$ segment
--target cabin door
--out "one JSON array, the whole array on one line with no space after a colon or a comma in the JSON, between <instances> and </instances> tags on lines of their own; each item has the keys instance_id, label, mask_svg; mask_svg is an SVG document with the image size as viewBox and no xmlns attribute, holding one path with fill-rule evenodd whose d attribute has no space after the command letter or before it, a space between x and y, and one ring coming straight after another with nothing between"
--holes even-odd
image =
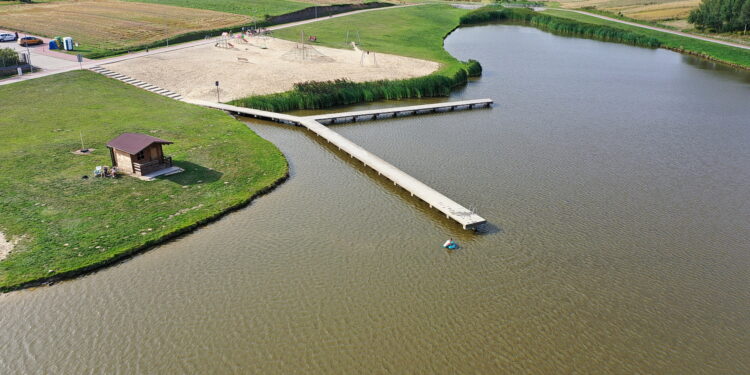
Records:
<instances>
[{"instance_id":1,"label":"cabin door","mask_svg":"<svg viewBox=\"0 0 750 375\"><path fill-rule=\"evenodd\" d=\"M153 160L159 160L160 158L159 152L159 148L157 147L151 147L150 150L150 159Z\"/></svg>"}]
</instances>

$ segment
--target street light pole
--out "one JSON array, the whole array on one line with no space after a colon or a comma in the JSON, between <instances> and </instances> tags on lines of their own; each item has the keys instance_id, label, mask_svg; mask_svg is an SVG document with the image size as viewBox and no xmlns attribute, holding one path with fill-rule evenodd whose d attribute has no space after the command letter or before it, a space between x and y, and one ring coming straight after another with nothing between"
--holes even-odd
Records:
<instances>
[{"instance_id":1,"label":"street light pole","mask_svg":"<svg viewBox=\"0 0 750 375\"><path fill-rule=\"evenodd\" d=\"M33 73L33 66L31 62L31 55L29 47L28 41L24 44L26 44L27 52L27 62L30 68L30 72Z\"/></svg>"},{"instance_id":2,"label":"street light pole","mask_svg":"<svg viewBox=\"0 0 750 375\"><path fill-rule=\"evenodd\" d=\"M29 42L27 39L26 44L26 59L27 59L26 63L29 64L29 71L31 71L31 73L34 73L34 65L31 65L31 51L29 48ZM23 34L27 36L29 35L27 34Z\"/></svg>"}]
</instances>

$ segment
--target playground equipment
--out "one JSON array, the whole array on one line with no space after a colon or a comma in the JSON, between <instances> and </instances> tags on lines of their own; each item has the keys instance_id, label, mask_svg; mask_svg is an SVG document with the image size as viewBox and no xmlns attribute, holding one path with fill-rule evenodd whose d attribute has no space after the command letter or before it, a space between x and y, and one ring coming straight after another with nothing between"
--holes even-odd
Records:
<instances>
[{"instance_id":1,"label":"playground equipment","mask_svg":"<svg viewBox=\"0 0 750 375\"><path fill-rule=\"evenodd\" d=\"M270 31L263 29L252 29L246 31L242 39L249 44L256 47L263 49L268 49L268 42Z\"/></svg>"},{"instance_id":2,"label":"playground equipment","mask_svg":"<svg viewBox=\"0 0 750 375\"><path fill-rule=\"evenodd\" d=\"M282 59L289 61L302 61L325 62L333 62L334 59L325 55L313 47L307 44L310 41L305 39L304 31L301 32L300 42L295 44L295 45L292 49L281 56Z\"/></svg>"},{"instance_id":3,"label":"playground equipment","mask_svg":"<svg viewBox=\"0 0 750 375\"><path fill-rule=\"evenodd\" d=\"M230 43L231 35L227 32L223 32L219 40L215 45L215 47L223 48L227 49L234 48L234 44Z\"/></svg>"},{"instance_id":4,"label":"playground equipment","mask_svg":"<svg viewBox=\"0 0 750 375\"><path fill-rule=\"evenodd\" d=\"M347 30L345 40L345 45L354 45L356 50L356 45L361 45L361 41L359 31L357 30Z\"/></svg>"},{"instance_id":5,"label":"playground equipment","mask_svg":"<svg viewBox=\"0 0 750 375\"><path fill-rule=\"evenodd\" d=\"M376 55L374 52L361 50L360 64L361 66L370 65L370 64L376 67L378 67L379 66L377 62ZM370 62L371 59L371 64Z\"/></svg>"}]
</instances>

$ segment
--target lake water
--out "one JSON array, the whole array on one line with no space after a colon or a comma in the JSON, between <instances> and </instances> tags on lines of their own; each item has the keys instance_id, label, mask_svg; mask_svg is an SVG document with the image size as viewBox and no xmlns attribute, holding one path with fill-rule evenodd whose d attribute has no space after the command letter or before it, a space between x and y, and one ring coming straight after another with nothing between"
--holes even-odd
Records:
<instances>
[{"instance_id":1,"label":"lake water","mask_svg":"<svg viewBox=\"0 0 750 375\"><path fill-rule=\"evenodd\" d=\"M271 194L203 229L98 273L57 285L0 295L0 373L118 374L219 373L403 373L444 374L493 373L576 373L733 374L750 373L750 79L750 74L672 52L556 36L526 27L493 25L460 29L446 40L446 48L460 59L479 59L485 68L484 76L453 95L452 99L492 97L498 104L492 109L334 126L337 131L460 203L474 208L492 224L490 232L478 235L466 231L299 128L248 121L251 128L278 145L290 160L292 178ZM449 252L439 246L452 235L464 248Z\"/></svg>"}]
</instances>

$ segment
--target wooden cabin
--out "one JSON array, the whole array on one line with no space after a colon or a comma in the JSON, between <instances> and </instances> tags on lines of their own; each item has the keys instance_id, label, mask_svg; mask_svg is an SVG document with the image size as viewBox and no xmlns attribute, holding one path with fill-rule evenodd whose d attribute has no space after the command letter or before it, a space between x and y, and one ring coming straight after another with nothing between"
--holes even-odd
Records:
<instances>
[{"instance_id":1,"label":"wooden cabin","mask_svg":"<svg viewBox=\"0 0 750 375\"><path fill-rule=\"evenodd\" d=\"M144 176L173 166L171 157L165 157L163 151L162 146L174 143L144 134L136 133L125 133L107 143L110 153L113 165L121 172L137 176Z\"/></svg>"}]
</instances>

